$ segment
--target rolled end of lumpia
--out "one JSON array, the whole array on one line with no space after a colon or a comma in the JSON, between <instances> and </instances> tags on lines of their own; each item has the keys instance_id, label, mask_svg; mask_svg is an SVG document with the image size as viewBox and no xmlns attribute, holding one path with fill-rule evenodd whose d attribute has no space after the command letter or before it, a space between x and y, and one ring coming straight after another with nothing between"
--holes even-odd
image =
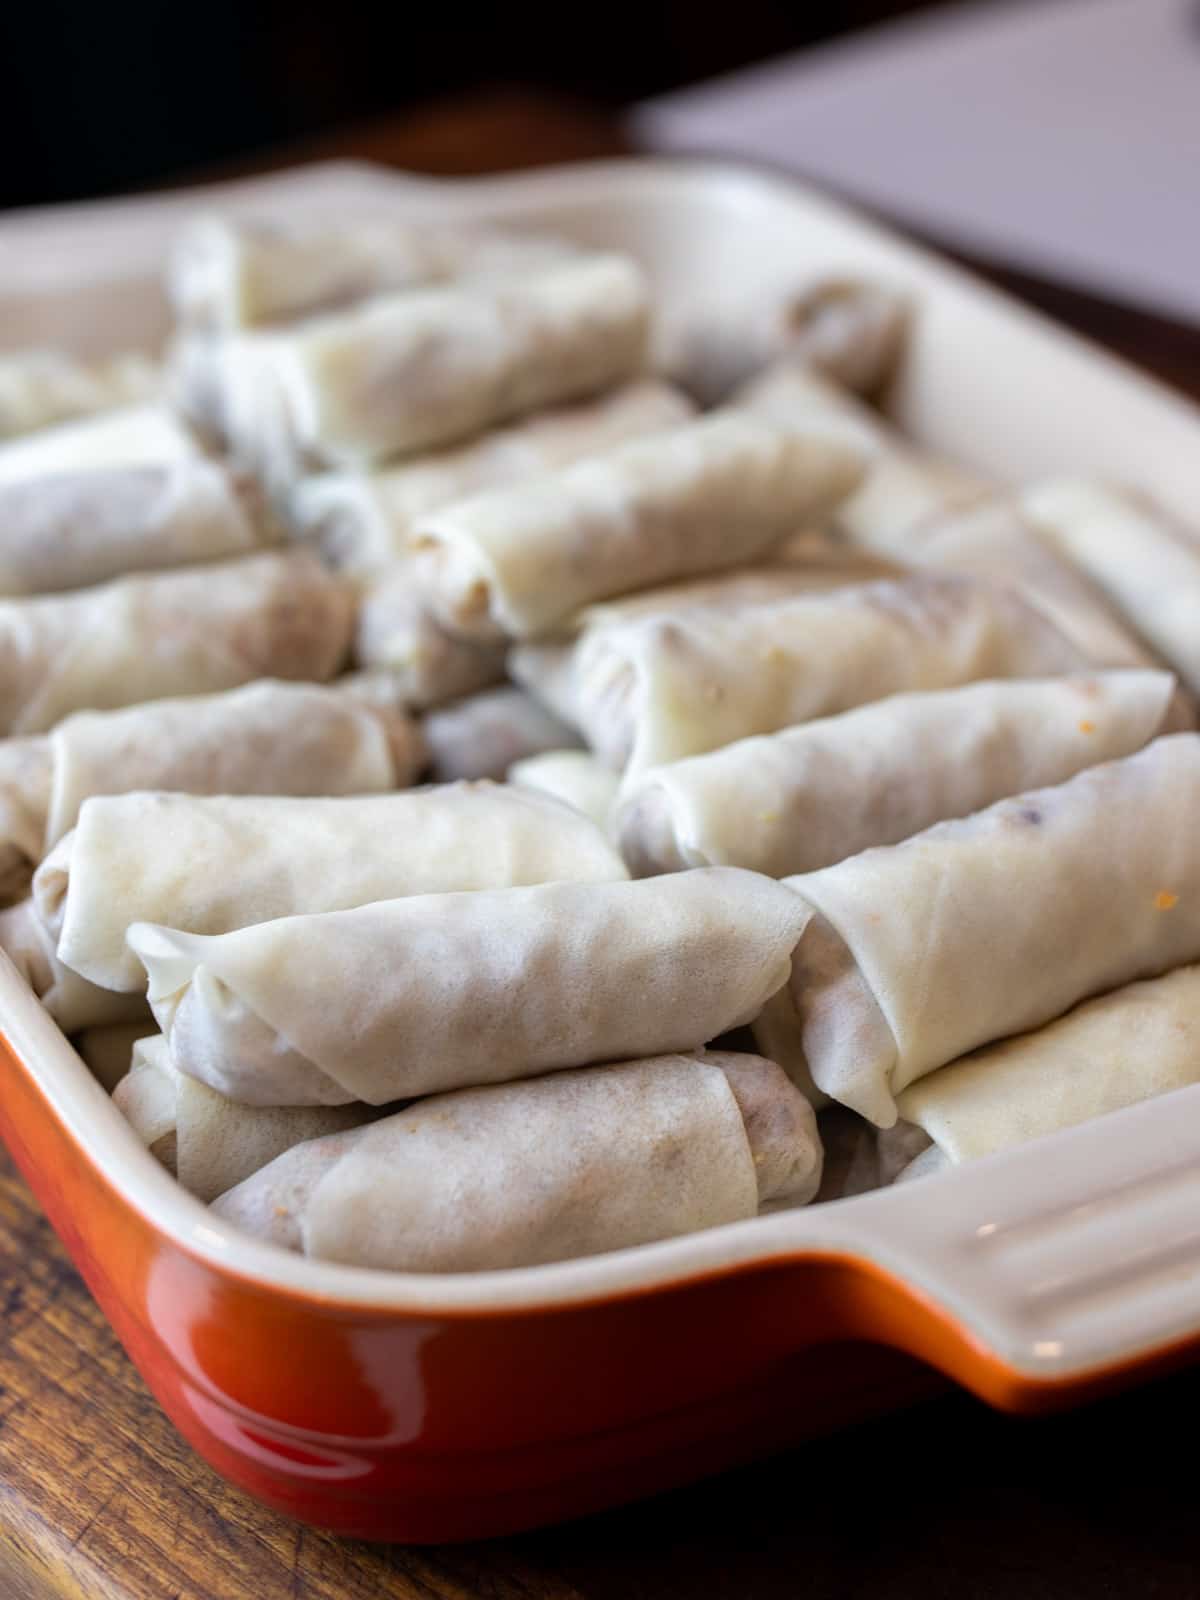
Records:
<instances>
[{"instance_id":1,"label":"rolled end of lumpia","mask_svg":"<svg viewBox=\"0 0 1200 1600\"><path fill-rule=\"evenodd\" d=\"M407 703L418 709L450 702L499 682L504 677L504 644L465 640L449 633L436 621L408 563L400 563L382 572L368 585L360 604L354 652L359 667L390 673Z\"/></svg>"},{"instance_id":2,"label":"rolled end of lumpia","mask_svg":"<svg viewBox=\"0 0 1200 1600\"><path fill-rule=\"evenodd\" d=\"M251 1108L235 1104L205 1085L176 1071L161 1034L141 1039L133 1048L131 1068L114 1090L113 1101L149 1149L188 1191L207 1203L232 1188L293 1146L362 1125L376 1113L361 1105L327 1108L278 1106Z\"/></svg>"},{"instance_id":3,"label":"rolled end of lumpia","mask_svg":"<svg viewBox=\"0 0 1200 1600\"><path fill-rule=\"evenodd\" d=\"M298 1146L221 1198L214 1208L224 1219L270 1242L324 1259L398 1270L445 1272L515 1267L597 1254L752 1217L764 1207L806 1203L820 1183L821 1150L811 1109L773 1064L750 1056L714 1055L662 1057L554 1074L533 1081L438 1095L361 1130Z\"/></svg>"},{"instance_id":4,"label":"rolled end of lumpia","mask_svg":"<svg viewBox=\"0 0 1200 1600\"><path fill-rule=\"evenodd\" d=\"M35 911L33 900L27 899L0 912L0 949L7 955L44 1007L65 1033L147 1016L146 1002L141 994L114 992L97 986L62 964L56 955L56 940Z\"/></svg>"}]
</instances>

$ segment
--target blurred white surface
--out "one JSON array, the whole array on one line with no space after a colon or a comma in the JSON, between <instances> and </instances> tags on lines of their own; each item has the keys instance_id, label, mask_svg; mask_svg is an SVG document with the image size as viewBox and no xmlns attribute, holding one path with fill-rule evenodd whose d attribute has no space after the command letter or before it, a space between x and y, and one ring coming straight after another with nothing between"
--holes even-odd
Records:
<instances>
[{"instance_id":1,"label":"blurred white surface","mask_svg":"<svg viewBox=\"0 0 1200 1600\"><path fill-rule=\"evenodd\" d=\"M665 152L716 152L788 166L963 248L1169 314L1200 321L1200 3L1196 0L992 0L917 16L636 107L631 126L641 146Z\"/></svg>"}]
</instances>

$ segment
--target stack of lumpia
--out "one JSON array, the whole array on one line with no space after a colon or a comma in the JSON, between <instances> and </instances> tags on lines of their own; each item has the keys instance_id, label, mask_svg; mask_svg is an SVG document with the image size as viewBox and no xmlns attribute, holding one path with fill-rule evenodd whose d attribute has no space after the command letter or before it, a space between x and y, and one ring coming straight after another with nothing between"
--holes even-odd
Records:
<instances>
[{"instance_id":1,"label":"stack of lumpia","mask_svg":"<svg viewBox=\"0 0 1200 1600\"><path fill-rule=\"evenodd\" d=\"M45 354L0 362L0 945L151 1153L223 1221L278 1247L356 1266L441 1273L523 1267L627 1247L929 1175L1200 1079L1200 860L1191 825L1200 804L1200 537L1127 488L1072 478L1003 486L905 436L863 397L882 393L923 310L839 261L820 261L738 297L714 278L710 295L660 306L638 261L571 241L383 219L282 227L205 218L185 234L169 270L177 327L162 392L138 360L96 370Z\"/></svg>"}]
</instances>

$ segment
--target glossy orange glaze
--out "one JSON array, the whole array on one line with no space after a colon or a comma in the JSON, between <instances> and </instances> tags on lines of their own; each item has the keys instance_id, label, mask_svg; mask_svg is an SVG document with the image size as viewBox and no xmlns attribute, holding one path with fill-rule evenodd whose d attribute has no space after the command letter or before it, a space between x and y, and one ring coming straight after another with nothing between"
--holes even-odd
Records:
<instances>
[{"instance_id":1,"label":"glossy orange glaze","mask_svg":"<svg viewBox=\"0 0 1200 1600\"><path fill-rule=\"evenodd\" d=\"M979 1347L959 1325L904 1284L860 1260L811 1255L759 1263L660 1289L542 1311L419 1315L314 1298L264 1285L190 1254L123 1199L75 1144L14 1052L0 1044L0 1132L102 1308L152 1390L183 1433L216 1469L275 1508L348 1535L416 1541L483 1537L595 1510L694 1478L914 1398L937 1382L934 1366L1000 1407L1029 1412L1062 1405L1133 1378L1135 1367L1112 1369L1069 1384L1031 1381ZM1158 1353L1141 1368L1184 1359L1195 1344Z\"/></svg>"}]
</instances>

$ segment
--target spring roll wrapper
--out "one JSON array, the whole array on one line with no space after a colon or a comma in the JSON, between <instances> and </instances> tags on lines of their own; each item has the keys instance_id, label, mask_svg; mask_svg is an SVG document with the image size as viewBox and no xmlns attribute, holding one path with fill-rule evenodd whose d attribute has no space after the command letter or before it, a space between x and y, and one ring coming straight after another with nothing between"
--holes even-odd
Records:
<instances>
[{"instance_id":1,"label":"spring roll wrapper","mask_svg":"<svg viewBox=\"0 0 1200 1600\"><path fill-rule=\"evenodd\" d=\"M9 957L21 976L65 1034L114 1023L142 1020L150 1028L148 1007L143 992L116 993L96 985L71 970L57 958L55 935L49 930L31 898L27 898L0 912L0 949Z\"/></svg>"},{"instance_id":2,"label":"spring roll wrapper","mask_svg":"<svg viewBox=\"0 0 1200 1600\"><path fill-rule=\"evenodd\" d=\"M144 989L145 977L137 959L125 946L125 928L134 921L157 921L195 933L219 933L274 918L361 905L371 900L562 880L603 881L627 876L617 852L588 820L547 796L481 781L387 795L319 799L143 793L94 798L84 803L76 829L61 840L34 875L34 897L44 924L59 938L58 953L68 966L109 989Z\"/></svg>"},{"instance_id":3,"label":"spring roll wrapper","mask_svg":"<svg viewBox=\"0 0 1200 1600\"><path fill-rule=\"evenodd\" d=\"M780 1010L821 1090L885 1128L897 1119L895 1095L974 1048L1042 1025L1093 995L1200 958L1200 860L1192 847L1190 821L1200 800L1200 735L1180 734L1157 740L1135 755L1084 771L1066 783L1008 799L965 819L942 823L899 845L868 850L835 866L785 880L814 912L795 951L791 980L755 1029L760 1048L783 1048L787 1038L772 1026Z\"/></svg>"},{"instance_id":4,"label":"spring roll wrapper","mask_svg":"<svg viewBox=\"0 0 1200 1600\"><path fill-rule=\"evenodd\" d=\"M1008 795L1064 781L1087 767L1133 753L1166 729L1175 707L1175 679L1169 673L1127 672L1047 679L982 682L937 692L900 694L835 716L734 744L647 772L626 790L613 828L634 876L712 865L742 866L778 878L825 867L875 845L894 844L946 818L967 816Z\"/></svg>"},{"instance_id":5,"label":"spring roll wrapper","mask_svg":"<svg viewBox=\"0 0 1200 1600\"><path fill-rule=\"evenodd\" d=\"M220 407L237 455L273 486L295 482L304 467L366 468L389 457L411 454L454 443L521 414L593 394L636 375L644 359L648 294L640 271L623 256L589 256L524 278L385 297L281 332L241 335L223 352L219 374L227 390Z\"/></svg>"},{"instance_id":6,"label":"spring roll wrapper","mask_svg":"<svg viewBox=\"0 0 1200 1600\"><path fill-rule=\"evenodd\" d=\"M214 333L305 318L370 297L461 278L501 277L539 269L562 260L572 252L566 242L537 236L482 234L377 218L340 221L336 226L301 228L209 215L195 218L178 236L167 266L167 290L179 321L187 328Z\"/></svg>"},{"instance_id":7,"label":"spring roll wrapper","mask_svg":"<svg viewBox=\"0 0 1200 1600\"><path fill-rule=\"evenodd\" d=\"M1138 496L1107 484L1063 478L1037 485L1022 496L1024 508L1044 537L1099 588L1138 634L1171 665L1191 692L1200 694L1200 536Z\"/></svg>"},{"instance_id":8,"label":"spring roll wrapper","mask_svg":"<svg viewBox=\"0 0 1200 1600\"><path fill-rule=\"evenodd\" d=\"M492 689L427 714L422 728L430 756L430 773L435 782L449 782L457 779L504 778L510 766L521 758L579 743L577 735L523 690L509 686Z\"/></svg>"},{"instance_id":9,"label":"spring roll wrapper","mask_svg":"<svg viewBox=\"0 0 1200 1600\"><path fill-rule=\"evenodd\" d=\"M181 419L165 406L144 406L127 408L68 423L0 443L0 485L8 485L57 473L92 471L105 468L160 467L198 459L202 453L198 439Z\"/></svg>"},{"instance_id":10,"label":"spring roll wrapper","mask_svg":"<svg viewBox=\"0 0 1200 1600\"><path fill-rule=\"evenodd\" d=\"M821 1153L811 1110L773 1064L754 1057L713 1054L702 1057L666 1056L554 1074L534 1081L436 1096L358 1132L296 1148L216 1203L217 1214L266 1240L321 1258L382 1268L441 1272L498 1269L587 1256L753 1217L764 1205L803 1204L819 1183Z\"/></svg>"},{"instance_id":11,"label":"spring roll wrapper","mask_svg":"<svg viewBox=\"0 0 1200 1600\"><path fill-rule=\"evenodd\" d=\"M1164 665L1164 659L1155 655L1125 622L1096 585L1061 556L1008 496L992 497L932 518L911 530L905 558L915 566L961 572L977 578L1010 584L1072 640L1095 666L1123 668Z\"/></svg>"},{"instance_id":12,"label":"spring roll wrapper","mask_svg":"<svg viewBox=\"0 0 1200 1600\"><path fill-rule=\"evenodd\" d=\"M637 440L524 484L482 495L434 513L418 522L415 539L434 610L446 626L467 636L528 638L546 633L591 601L755 561L831 506L858 481L862 461L853 446L739 413L716 413L650 439Z\"/></svg>"},{"instance_id":13,"label":"spring roll wrapper","mask_svg":"<svg viewBox=\"0 0 1200 1600\"><path fill-rule=\"evenodd\" d=\"M921 575L766 603L646 619L583 636L575 662L573 685L581 730L598 756L629 779L649 768L849 709L902 691L944 689L976 680L1052 676L1088 668L1088 663L1061 633L1011 591L955 576Z\"/></svg>"},{"instance_id":14,"label":"spring roll wrapper","mask_svg":"<svg viewBox=\"0 0 1200 1600\"><path fill-rule=\"evenodd\" d=\"M114 1102L152 1153L175 1175L184 1188L206 1203L245 1180L287 1150L303 1142L364 1125L375 1115L374 1109L357 1105L342 1107L248 1107L234 1103L174 1068L164 1037L156 1034L141 1040L133 1050L132 1067L113 1092Z\"/></svg>"},{"instance_id":15,"label":"spring roll wrapper","mask_svg":"<svg viewBox=\"0 0 1200 1600\"><path fill-rule=\"evenodd\" d=\"M75 1048L94 1078L111 1094L130 1071L134 1047L140 1040L158 1035L152 1020L148 1017L134 1022L99 1025L83 1029L73 1040Z\"/></svg>"},{"instance_id":16,"label":"spring roll wrapper","mask_svg":"<svg viewBox=\"0 0 1200 1600\"><path fill-rule=\"evenodd\" d=\"M468 640L449 633L434 617L412 562L398 562L369 579L360 604L354 648L356 662L365 669L390 673L407 703L416 708L426 708L454 700L501 681L505 672L505 649L503 643Z\"/></svg>"},{"instance_id":17,"label":"spring roll wrapper","mask_svg":"<svg viewBox=\"0 0 1200 1600\"><path fill-rule=\"evenodd\" d=\"M150 999L178 1067L246 1103L341 1104L357 1098L374 1104L447 1089L532 1076L563 1067L693 1048L751 1020L789 975L789 955L809 914L801 900L770 880L728 868L631 883L563 883L386 901L323 916L294 916L212 939L142 923L129 929L128 940L148 971Z\"/></svg>"},{"instance_id":18,"label":"spring roll wrapper","mask_svg":"<svg viewBox=\"0 0 1200 1600\"><path fill-rule=\"evenodd\" d=\"M819 428L857 448L867 464L861 484L835 507L834 523L847 538L890 559L908 560L911 531L929 519L967 505L994 492L995 486L976 472L923 450L903 438L882 415L811 369L781 363L736 393L731 404L760 416L797 427Z\"/></svg>"},{"instance_id":19,"label":"spring roll wrapper","mask_svg":"<svg viewBox=\"0 0 1200 1600\"><path fill-rule=\"evenodd\" d=\"M1200 967L1192 965L1152 980L1135 983L1093 999L1039 1030L983 1048L913 1084L898 1097L901 1115L921 1127L951 1164L973 1160L1200 1081Z\"/></svg>"},{"instance_id":20,"label":"spring roll wrapper","mask_svg":"<svg viewBox=\"0 0 1200 1600\"><path fill-rule=\"evenodd\" d=\"M135 571L169 568L252 553L275 538L275 529L225 469L212 462L196 460L167 466L116 468L64 473L0 486L0 594L33 594L80 588Z\"/></svg>"},{"instance_id":21,"label":"spring roll wrapper","mask_svg":"<svg viewBox=\"0 0 1200 1600\"><path fill-rule=\"evenodd\" d=\"M456 448L369 473L324 474L300 482L290 504L290 519L297 536L316 545L324 559L339 569L368 573L405 558L414 525L420 517L455 501L559 467L633 439L687 422L693 409L685 397L666 384L642 379L596 399L539 413Z\"/></svg>"},{"instance_id":22,"label":"spring roll wrapper","mask_svg":"<svg viewBox=\"0 0 1200 1600\"><path fill-rule=\"evenodd\" d=\"M826 277L790 289L708 306L679 318L665 310L655 343L655 367L671 376L704 405L713 405L775 363L784 362L812 371L853 392L873 393L883 385L899 360L907 324L907 305L902 297L884 285L848 278Z\"/></svg>"},{"instance_id":23,"label":"spring roll wrapper","mask_svg":"<svg viewBox=\"0 0 1200 1600\"><path fill-rule=\"evenodd\" d=\"M10 734L41 733L78 709L108 710L155 699L220 691L263 677L321 680L332 676L346 655L354 619L354 599L344 581L327 572L307 553L264 555L177 572L123 578L98 587L56 595L0 601L0 728Z\"/></svg>"},{"instance_id":24,"label":"spring roll wrapper","mask_svg":"<svg viewBox=\"0 0 1200 1600\"><path fill-rule=\"evenodd\" d=\"M85 363L62 350L38 349L0 355L0 440L22 435L62 422L153 397L162 380L156 363L137 353L119 356L103 362Z\"/></svg>"},{"instance_id":25,"label":"spring roll wrapper","mask_svg":"<svg viewBox=\"0 0 1200 1600\"><path fill-rule=\"evenodd\" d=\"M551 750L519 760L509 768L507 776L510 783L536 789L556 797L592 819L600 827L606 829L619 786L619 778L587 751L568 748Z\"/></svg>"}]
</instances>

